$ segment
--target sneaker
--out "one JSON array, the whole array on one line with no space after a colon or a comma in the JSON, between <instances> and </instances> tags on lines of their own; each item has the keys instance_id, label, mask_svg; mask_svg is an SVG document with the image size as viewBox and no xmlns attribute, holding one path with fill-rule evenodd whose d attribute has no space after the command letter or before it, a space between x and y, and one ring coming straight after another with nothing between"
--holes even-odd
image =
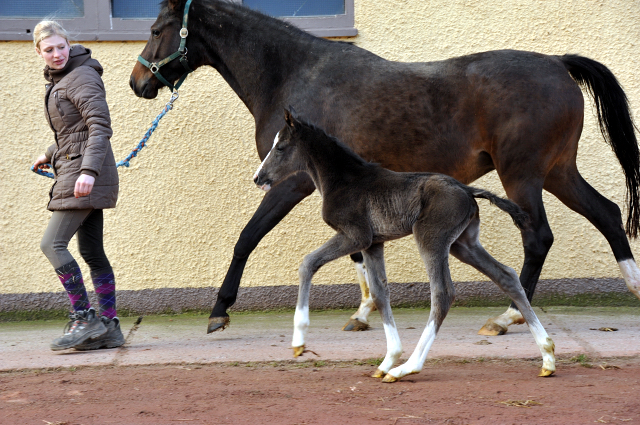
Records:
<instances>
[{"instance_id":1,"label":"sneaker","mask_svg":"<svg viewBox=\"0 0 640 425\"><path fill-rule=\"evenodd\" d=\"M122 346L125 342L125 339L121 331L118 317L112 319L102 316L101 319L107 329L107 332L101 336L87 339L86 341L73 347L76 350L82 351L87 350L93 350L103 348L114 348Z\"/></svg>"},{"instance_id":2,"label":"sneaker","mask_svg":"<svg viewBox=\"0 0 640 425\"><path fill-rule=\"evenodd\" d=\"M84 342L90 338L98 337L106 333L107 329L102 321L97 317L94 308L86 310L70 313L69 318L70 320L67 324L64 330L64 335L54 340L50 346L51 350L56 351L67 349L75 346Z\"/></svg>"}]
</instances>

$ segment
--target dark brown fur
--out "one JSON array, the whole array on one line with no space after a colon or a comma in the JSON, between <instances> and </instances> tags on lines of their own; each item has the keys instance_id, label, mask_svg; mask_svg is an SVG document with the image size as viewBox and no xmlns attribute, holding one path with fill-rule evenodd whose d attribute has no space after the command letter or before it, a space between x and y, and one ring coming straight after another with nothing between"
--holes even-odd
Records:
<instances>
[{"instance_id":1,"label":"dark brown fur","mask_svg":"<svg viewBox=\"0 0 640 425\"><path fill-rule=\"evenodd\" d=\"M305 257L299 271L300 287L296 309L293 344L296 353L303 351L308 327L309 293L313 274L325 264L345 255L363 251L365 267L369 273L371 295L382 318L388 340L388 352L379 370L390 375L386 380L394 380L421 368L429 346L421 342L407 364L390 371L401 350L390 306L389 291L384 262L384 242L412 234L428 273L432 295L430 316L427 323L428 335L425 340L434 339L454 300L455 293L448 266L449 252L486 275L510 296L530 325L544 354L552 354L551 343L531 308L514 270L500 263L484 250L479 240L479 210L475 198L487 198L500 208L509 213L520 228L525 229L526 216L516 204L483 190L467 186L446 175L431 173L398 173L364 161L347 147L318 128L300 121L286 110L285 117L287 124L279 133L276 143L254 177L254 183L266 190L295 173L302 171L309 175L322 195L322 218L337 232L329 241Z\"/></svg>"},{"instance_id":2,"label":"dark brown fur","mask_svg":"<svg viewBox=\"0 0 640 425\"><path fill-rule=\"evenodd\" d=\"M280 126L282 108L295 104L297 111L346 143L362 157L395 171L427 171L447 174L466 184L495 169L509 197L530 215L531 225L522 231L525 258L520 278L528 296L532 297L547 254L554 240L542 203L542 189L548 190L573 210L586 217L607 238L617 261L633 258L617 206L598 193L581 177L575 164L584 117L584 100L579 83L592 93L596 102L603 132L623 166L628 187L628 234L636 236L640 219L639 194L640 171L637 144L625 94L610 71L598 62L575 55L557 56L518 51L490 51L436 62L408 63L388 61L354 45L320 39L303 32L290 25L235 4L214 0L194 0L191 6L187 44L189 65L194 69L206 65L216 68L255 118L257 150L264 159ZM255 246L293 207L314 190L313 182L302 172L271 189L239 237L228 272L211 315L219 324L228 318L227 310L235 301L244 267ZM166 0L151 36L141 55L150 62L162 59L177 50L184 0ZM154 98L162 84L139 62L131 74L131 87L139 97ZM163 68L163 76L174 82L184 70L176 60Z\"/></svg>"}]
</instances>

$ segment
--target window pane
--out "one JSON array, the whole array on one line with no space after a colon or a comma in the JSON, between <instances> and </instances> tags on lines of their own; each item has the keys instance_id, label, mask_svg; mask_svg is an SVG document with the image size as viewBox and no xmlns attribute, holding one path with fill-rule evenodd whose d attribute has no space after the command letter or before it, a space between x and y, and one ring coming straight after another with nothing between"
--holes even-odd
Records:
<instances>
[{"instance_id":1,"label":"window pane","mask_svg":"<svg viewBox=\"0 0 640 425\"><path fill-rule=\"evenodd\" d=\"M249 7L260 11L266 14L277 17L296 17L311 16L334 15L340 15L345 14L345 0L243 0L243 4Z\"/></svg>"},{"instance_id":2,"label":"window pane","mask_svg":"<svg viewBox=\"0 0 640 425\"><path fill-rule=\"evenodd\" d=\"M160 10L160 0L112 0L112 15L114 18L135 19L142 19L157 18Z\"/></svg>"},{"instance_id":3,"label":"window pane","mask_svg":"<svg viewBox=\"0 0 640 425\"><path fill-rule=\"evenodd\" d=\"M59 19L84 17L84 0L15 0L11 1L7 0L0 0L0 17L11 18L35 18L40 19L44 18Z\"/></svg>"}]
</instances>

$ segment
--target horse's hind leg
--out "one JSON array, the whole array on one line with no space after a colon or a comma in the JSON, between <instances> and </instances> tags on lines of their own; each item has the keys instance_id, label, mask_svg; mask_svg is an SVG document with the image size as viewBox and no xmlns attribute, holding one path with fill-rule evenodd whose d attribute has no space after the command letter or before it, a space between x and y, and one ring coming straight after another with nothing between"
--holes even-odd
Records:
<instances>
[{"instance_id":1,"label":"horse's hind leg","mask_svg":"<svg viewBox=\"0 0 640 425\"><path fill-rule=\"evenodd\" d=\"M384 245L381 243L373 245L362 253L364 258L364 262L370 278L370 293L375 305L379 311L383 324L387 343L387 351L384 359L372 377L377 378L384 377L398 359L402 353L402 348L396 325L394 321L390 304L390 296L385 269L384 258Z\"/></svg>"},{"instance_id":2,"label":"horse's hind leg","mask_svg":"<svg viewBox=\"0 0 640 425\"><path fill-rule=\"evenodd\" d=\"M524 181L504 179L501 175L508 197L529 214L529 226L521 231L524 249L524 262L520 276L520 281L530 303L547 255L553 243L554 238L546 216L542 198L542 180L535 180ZM488 319L484 326L479 330L477 334L494 336L506 333L510 325L526 323L515 302L511 304L507 311L499 316Z\"/></svg>"},{"instance_id":3,"label":"horse's hind leg","mask_svg":"<svg viewBox=\"0 0 640 425\"><path fill-rule=\"evenodd\" d=\"M451 245L467 227L470 219L470 214L477 214L477 205L466 192L457 191L443 186L442 190L432 191L429 196L428 206L424 208L414 225L412 231L422 259L427 271L431 293L431 307L427 324L414 351L405 363L390 370L385 378L384 382L394 382L404 376L421 371L429 351L444 320L455 298L455 289L451 278L448 259Z\"/></svg>"},{"instance_id":4,"label":"horse's hind leg","mask_svg":"<svg viewBox=\"0 0 640 425\"><path fill-rule=\"evenodd\" d=\"M376 307L370 293L368 280L368 272L363 261L363 255L360 253L350 255L354 263L361 292L361 300L359 308L351 317L345 326L341 330L348 331L364 331L369 329L368 316Z\"/></svg>"},{"instance_id":5,"label":"horse's hind leg","mask_svg":"<svg viewBox=\"0 0 640 425\"><path fill-rule=\"evenodd\" d=\"M462 234L451 247L451 254L463 262L472 266L487 276L493 281L512 299L528 325L541 352L543 359L543 365L539 376L550 376L555 370L554 344L535 314L520 283L517 273L513 269L502 264L493 258L481 245L479 241L479 220L476 216Z\"/></svg>"},{"instance_id":6,"label":"horse's hind leg","mask_svg":"<svg viewBox=\"0 0 640 425\"><path fill-rule=\"evenodd\" d=\"M441 243L432 241L427 245L418 234L414 233L424 263L429 277L431 292L431 308L427 324L414 351L408 360L403 364L390 370L383 382L394 382L406 375L417 373L421 371L429 351L436 337L437 333L455 298L455 291L450 274L448 260L449 242L444 238L439 238Z\"/></svg>"},{"instance_id":7,"label":"horse's hind leg","mask_svg":"<svg viewBox=\"0 0 640 425\"><path fill-rule=\"evenodd\" d=\"M640 298L640 270L636 264L622 223L620 210L618 206L600 194L582 178L574 164L562 168L558 167L553 169L545 182L545 188L571 209L588 219L604 236L610 245L628 288L636 297Z\"/></svg>"}]
</instances>

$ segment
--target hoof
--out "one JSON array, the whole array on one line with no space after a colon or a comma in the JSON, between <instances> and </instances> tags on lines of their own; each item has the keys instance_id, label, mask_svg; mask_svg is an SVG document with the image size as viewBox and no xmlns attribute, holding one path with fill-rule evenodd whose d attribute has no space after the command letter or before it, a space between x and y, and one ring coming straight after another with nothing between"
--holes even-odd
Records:
<instances>
[{"instance_id":1,"label":"hoof","mask_svg":"<svg viewBox=\"0 0 640 425\"><path fill-rule=\"evenodd\" d=\"M490 319L485 323L485 324L478 332L479 335L490 336L496 336L505 334L507 332L508 328L504 326L497 324Z\"/></svg>"},{"instance_id":2,"label":"hoof","mask_svg":"<svg viewBox=\"0 0 640 425\"><path fill-rule=\"evenodd\" d=\"M350 319L347 323L342 329L344 331L365 331L370 329L370 328L369 324L358 320L359 319Z\"/></svg>"},{"instance_id":3,"label":"hoof","mask_svg":"<svg viewBox=\"0 0 640 425\"><path fill-rule=\"evenodd\" d=\"M302 355L303 354L305 350L305 346L303 345L298 347L293 347L294 353L294 357L298 357Z\"/></svg>"},{"instance_id":4,"label":"hoof","mask_svg":"<svg viewBox=\"0 0 640 425\"><path fill-rule=\"evenodd\" d=\"M382 382L387 383L391 383L396 382L401 378L397 378L387 373L385 377L383 378Z\"/></svg>"},{"instance_id":5,"label":"hoof","mask_svg":"<svg viewBox=\"0 0 640 425\"><path fill-rule=\"evenodd\" d=\"M230 323L230 320L228 316L224 317L210 317L208 327L207 334L217 331L221 331L225 329Z\"/></svg>"},{"instance_id":6,"label":"hoof","mask_svg":"<svg viewBox=\"0 0 640 425\"><path fill-rule=\"evenodd\" d=\"M541 368L541 370L538 376L541 377L546 377L551 376L553 375L555 371L554 370L550 370L545 368Z\"/></svg>"},{"instance_id":7,"label":"hoof","mask_svg":"<svg viewBox=\"0 0 640 425\"><path fill-rule=\"evenodd\" d=\"M376 378L381 378L385 377L386 373L379 369L377 369L371 376L371 377Z\"/></svg>"}]
</instances>

